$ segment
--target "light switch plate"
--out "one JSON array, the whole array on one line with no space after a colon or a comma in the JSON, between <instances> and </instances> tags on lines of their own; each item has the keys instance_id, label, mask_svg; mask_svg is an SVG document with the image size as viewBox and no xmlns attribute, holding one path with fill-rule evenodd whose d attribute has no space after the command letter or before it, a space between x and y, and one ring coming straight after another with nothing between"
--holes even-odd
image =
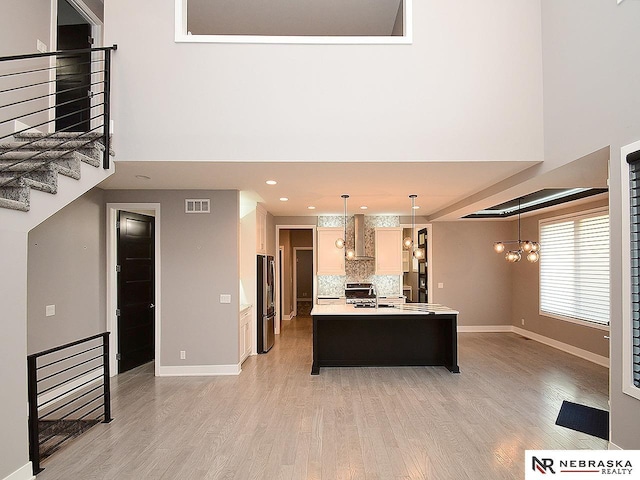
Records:
<instances>
[{"instance_id":1,"label":"light switch plate","mask_svg":"<svg viewBox=\"0 0 640 480\"><path fill-rule=\"evenodd\" d=\"M444 284L441 282L438 283L438 288L440 289L444 288Z\"/></svg>"},{"instance_id":2,"label":"light switch plate","mask_svg":"<svg viewBox=\"0 0 640 480\"><path fill-rule=\"evenodd\" d=\"M55 316L55 305L47 305L45 309L45 314L47 317L51 316Z\"/></svg>"},{"instance_id":3,"label":"light switch plate","mask_svg":"<svg viewBox=\"0 0 640 480\"><path fill-rule=\"evenodd\" d=\"M37 50L42 53L47 53L48 49L47 45L43 42L41 40L37 39Z\"/></svg>"},{"instance_id":4,"label":"light switch plate","mask_svg":"<svg viewBox=\"0 0 640 480\"><path fill-rule=\"evenodd\" d=\"M220 303L223 304L230 304L231 302L231 295L229 294L221 294L220 297Z\"/></svg>"}]
</instances>

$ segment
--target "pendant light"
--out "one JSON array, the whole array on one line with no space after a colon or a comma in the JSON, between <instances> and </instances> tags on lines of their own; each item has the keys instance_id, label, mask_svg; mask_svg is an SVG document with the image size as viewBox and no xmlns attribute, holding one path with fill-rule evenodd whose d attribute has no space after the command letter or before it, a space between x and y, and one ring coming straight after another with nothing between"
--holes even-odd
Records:
<instances>
[{"instance_id":1,"label":"pendant light","mask_svg":"<svg viewBox=\"0 0 640 480\"><path fill-rule=\"evenodd\" d=\"M419 260L424 258L424 250L414 245L413 237L415 239L415 211L416 209L415 204L416 194L412 194L408 196L411 200L411 212L412 222L411 233L411 237L405 237L403 241L403 247L408 250L412 248L412 253L413 257Z\"/></svg>"},{"instance_id":2,"label":"pendant light","mask_svg":"<svg viewBox=\"0 0 640 480\"><path fill-rule=\"evenodd\" d=\"M529 263L536 263L539 259L540 244L538 242L527 240L521 240L521 198L518 199L518 241L500 241L494 243L494 251L497 253L503 253L506 249L506 244L516 244L518 249L508 250L505 256L505 260L511 263L515 263L521 261L523 254Z\"/></svg>"},{"instance_id":3,"label":"pendant light","mask_svg":"<svg viewBox=\"0 0 640 480\"><path fill-rule=\"evenodd\" d=\"M344 211L343 218L343 236L335 241L336 248L341 249L345 248L346 244L346 237L347 215L347 200L350 196L348 194L344 194L340 196L343 200Z\"/></svg>"}]
</instances>

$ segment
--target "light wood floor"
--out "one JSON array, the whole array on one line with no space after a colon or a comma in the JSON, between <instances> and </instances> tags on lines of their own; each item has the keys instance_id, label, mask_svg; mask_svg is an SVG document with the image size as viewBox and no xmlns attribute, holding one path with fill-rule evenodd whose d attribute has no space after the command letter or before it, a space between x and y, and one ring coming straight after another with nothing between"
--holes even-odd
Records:
<instances>
[{"instance_id":1,"label":"light wood floor","mask_svg":"<svg viewBox=\"0 0 640 480\"><path fill-rule=\"evenodd\" d=\"M366 368L322 368L319 376L311 376L311 318L303 316L286 323L271 353L248 358L239 377L154 378L152 364L115 377L113 385L113 424L100 424L46 461L38 480L135 479L418 479L441 480L523 479L524 449L604 449L608 442L554 425L563 399L607 409L608 370L514 334L459 333L459 363L462 373L455 376L442 367Z\"/></svg>"}]
</instances>

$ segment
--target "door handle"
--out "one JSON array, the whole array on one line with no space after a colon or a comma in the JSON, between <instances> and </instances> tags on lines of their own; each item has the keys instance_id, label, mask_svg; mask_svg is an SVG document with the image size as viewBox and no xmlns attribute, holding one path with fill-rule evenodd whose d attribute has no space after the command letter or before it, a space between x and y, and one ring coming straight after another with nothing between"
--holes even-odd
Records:
<instances>
[{"instance_id":1,"label":"door handle","mask_svg":"<svg viewBox=\"0 0 640 480\"><path fill-rule=\"evenodd\" d=\"M609 340L610 338L610 336L605 335L604 338L605 339Z\"/></svg>"},{"instance_id":2,"label":"door handle","mask_svg":"<svg viewBox=\"0 0 640 480\"><path fill-rule=\"evenodd\" d=\"M149 307L151 309L153 309L155 306L152 302Z\"/></svg>"}]
</instances>

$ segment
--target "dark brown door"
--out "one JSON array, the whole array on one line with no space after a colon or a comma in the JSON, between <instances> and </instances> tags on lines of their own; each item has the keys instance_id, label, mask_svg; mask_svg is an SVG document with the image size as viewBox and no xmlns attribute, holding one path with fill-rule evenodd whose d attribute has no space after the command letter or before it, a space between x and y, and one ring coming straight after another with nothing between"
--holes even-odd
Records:
<instances>
[{"instance_id":1,"label":"dark brown door","mask_svg":"<svg viewBox=\"0 0 640 480\"><path fill-rule=\"evenodd\" d=\"M56 131L88 132L90 128L90 113L91 53L83 53L65 57L58 57L56 73ZM58 25L58 50L74 50L91 48L91 26L87 24L78 24L74 25Z\"/></svg>"},{"instance_id":2,"label":"dark brown door","mask_svg":"<svg viewBox=\"0 0 640 480\"><path fill-rule=\"evenodd\" d=\"M154 217L120 211L118 217L118 325L118 372L121 373L153 360L155 353L155 320L154 250Z\"/></svg>"}]
</instances>

